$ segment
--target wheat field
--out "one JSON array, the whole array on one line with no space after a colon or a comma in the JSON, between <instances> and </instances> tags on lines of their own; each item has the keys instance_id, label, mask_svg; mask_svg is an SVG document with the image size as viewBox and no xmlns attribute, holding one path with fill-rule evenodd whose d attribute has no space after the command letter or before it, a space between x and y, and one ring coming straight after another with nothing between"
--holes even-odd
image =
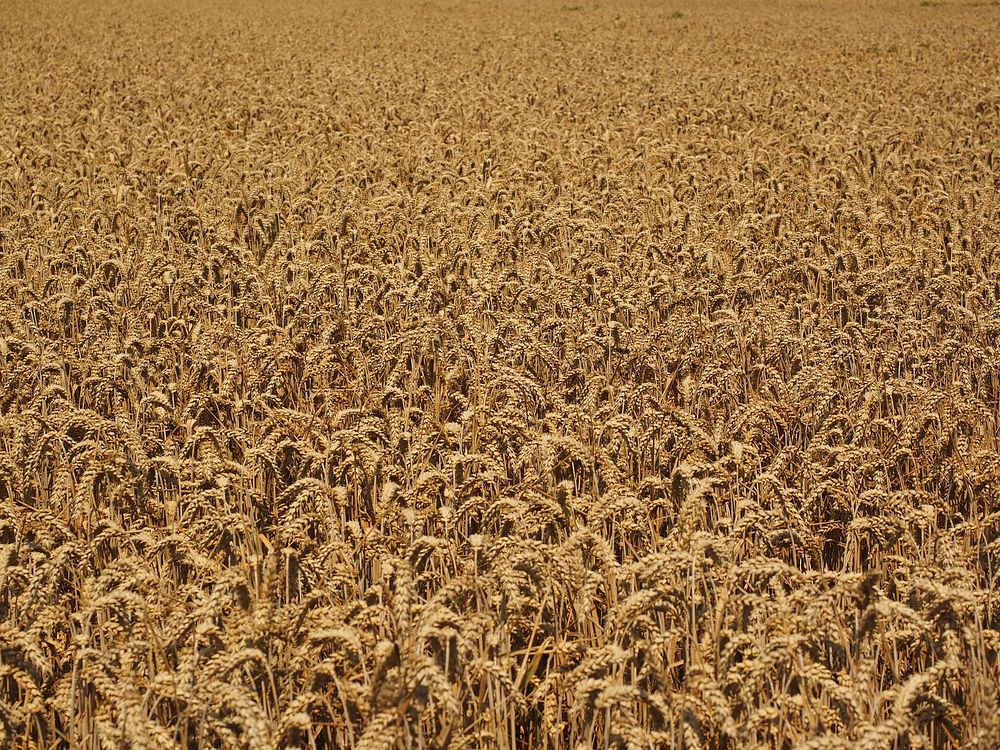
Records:
<instances>
[{"instance_id":1,"label":"wheat field","mask_svg":"<svg viewBox=\"0 0 1000 750\"><path fill-rule=\"evenodd\" d=\"M193 0L7 0L0 8L0 747L16 749L345 748L350 750L740 748L1000 748L1000 7L996 2L596 0L265 1Z\"/></svg>"}]
</instances>

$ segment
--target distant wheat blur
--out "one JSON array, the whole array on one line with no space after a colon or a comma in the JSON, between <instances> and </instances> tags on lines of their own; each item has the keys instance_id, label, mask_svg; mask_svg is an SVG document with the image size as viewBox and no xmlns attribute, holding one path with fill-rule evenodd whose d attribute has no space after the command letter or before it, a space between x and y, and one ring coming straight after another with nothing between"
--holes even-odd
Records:
<instances>
[{"instance_id":1,"label":"distant wheat blur","mask_svg":"<svg viewBox=\"0 0 1000 750\"><path fill-rule=\"evenodd\" d=\"M57 2L13 0L0 11L0 748L348 748L352 750L458 748L982 748L1000 748L1000 8L961 2L654 2L650 0L455 2Z\"/></svg>"}]
</instances>

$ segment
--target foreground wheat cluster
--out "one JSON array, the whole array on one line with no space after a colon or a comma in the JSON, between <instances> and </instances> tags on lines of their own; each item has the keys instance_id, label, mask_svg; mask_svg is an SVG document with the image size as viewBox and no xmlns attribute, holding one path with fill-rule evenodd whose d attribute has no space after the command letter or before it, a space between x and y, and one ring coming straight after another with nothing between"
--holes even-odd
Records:
<instances>
[{"instance_id":1,"label":"foreground wheat cluster","mask_svg":"<svg viewBox=\"0 0 1000 750\"><path fill-rule=\"evenodd\" d=\"M1000 9L988 4L847 3L488 2L252 3L6 3L0 32L0 747L55 748L927 748L998 747L1000 508Z\"/></svg>"}]
</instances>

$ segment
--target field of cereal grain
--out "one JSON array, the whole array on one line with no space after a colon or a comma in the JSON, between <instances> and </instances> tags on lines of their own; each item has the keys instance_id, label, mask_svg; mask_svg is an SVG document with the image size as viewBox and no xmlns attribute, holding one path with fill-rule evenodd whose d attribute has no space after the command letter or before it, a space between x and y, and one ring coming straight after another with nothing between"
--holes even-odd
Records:
<instances>
[{"instance_id":1,"label":"field of cereal grain","mask_svg":"<svg viewBox=\"0 0 1000 750\"><path fill-rule=\"evenodd\" d=\"M264 1L194 0L7 0L0 9L0 747L17 749L272 748L379 750L998 748L1000 737L1000 12L997 2L596 0Z\"/></svg>"}]
</instances>

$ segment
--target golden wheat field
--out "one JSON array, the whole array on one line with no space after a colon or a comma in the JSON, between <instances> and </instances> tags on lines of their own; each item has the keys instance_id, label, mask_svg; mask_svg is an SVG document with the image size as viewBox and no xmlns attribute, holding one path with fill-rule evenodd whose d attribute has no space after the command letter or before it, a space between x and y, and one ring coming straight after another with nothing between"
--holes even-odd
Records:
<instances>
[{"instance_id":1,"label":"golden wheat field","mask_svg":"<svg viewBox=\"0 0 1000 750\"><path fill-rule=\"evenodd\" d=\"M1000 6L996 2L595 0L265 1L193 0L7 0L0 5L0 748L198 748L394 750L1000 748Z\"/></svg>"}]
</instances>

